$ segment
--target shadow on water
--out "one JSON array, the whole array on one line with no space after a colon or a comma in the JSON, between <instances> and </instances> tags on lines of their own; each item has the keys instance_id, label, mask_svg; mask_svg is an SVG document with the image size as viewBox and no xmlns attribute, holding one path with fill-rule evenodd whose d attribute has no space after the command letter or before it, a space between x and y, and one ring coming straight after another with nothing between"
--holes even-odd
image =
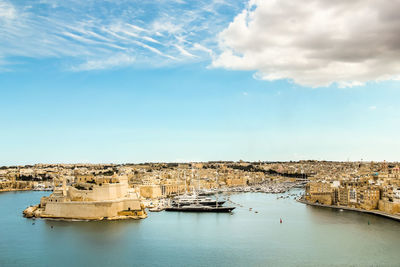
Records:
<instances>
[{"instance_id":1,"label":"shadow on water","mask_svg":"<svg viewBox=\"0 0 400 267\"><path fill-rule=\"evenodd\" d=\"M139 231L140 225L142 224L142 220L130 220L108 221L73 221L51 220L46 219L44 222L44 226L46 229L46 236L50 242L54 242L54 239L58 239L66 243L70 243L74 246L87 245L91 247L108 247L107 243L117 245L125 239L127 234L132 232Z\"/></svg>"},{"instance_id":2,"label":"shadow on water","mask_svg":"<svg viewBox=\"0 0 400 267\"><path fill-rule=\"evenodd\" d=\"M55 228L69 228L74 229L78 231L91 232L97 232L114 231L112 232L119 231L123 231L128 228L136 226L142 222L142 220L126 220L104 221L97 221L75 220L61 220L47 219L43 219L43 220L47 226Z\"/></svg>"}]
</instances>

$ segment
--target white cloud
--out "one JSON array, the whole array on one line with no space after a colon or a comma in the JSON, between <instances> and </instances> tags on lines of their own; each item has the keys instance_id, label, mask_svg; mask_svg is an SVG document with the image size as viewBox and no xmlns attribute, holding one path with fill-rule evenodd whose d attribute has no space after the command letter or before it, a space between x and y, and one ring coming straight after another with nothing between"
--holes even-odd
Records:
<instances>
[{"instance_id":1,"label":"white cloud","mask_svg":"<svg viewBox=\"0 0 400 267\"><path fill-rule=\"evenodd\" d=\"M6 20L10 20L16 18L16 11L14 7L11 3L4 1L0 1L0 20L2 19Z\"/></svg>"},{"instance_id":2,"label":"white cloud","mask_svg":"<svg viewBox=\"0 0 400 267\"><path fill-rule=\"evenodd\" d=\"M117 54L104 59L92 60L88 60L88 61L77 66L71 68L72 71L82 71L99 70L130 65L135 61L135 58L129 55L123 54Z\"/></svg>"},{"instance_id":3,"label":"white cloud","mask_svg":"<svg viewBox=\"0 0 400 267\"><path fill-rule=\"evenodd\" d=\"M196 57L196 56L192 54L182 47L181 45L175 44L175 47L179 50L180 54L186 57Z\"/></svg>"},{"instance_id":4,"label":"white cloud","mask_svg":"<svg viewBox=\"0 0 400 267\"><path fill-rule=\"evenodd\" d=\"M218 56L214 58L212 66L241 70L255 70L257 78L267 80L289 79L298 84L312 87L327 86L335 82L341 87L356 86L372 80L387 80L400 76L400 0L383 1L369 0L340 0L336 1L324 0L295 1L291 0L251 0L248 5L219 36L219 44L221 51Z\"/></svg>"},{"instance_id":5,"label":"white cloud","mask_svg":"<svg viewBox=\"0 0 400 267\"><path fill-rule=\"evenodd\" d=\"M147 41L159 44L161 44L161 43L153 38L146 36L142 36L141 38Z\"/></svg>"},{"instance_id":6,"label":"white cloud","mask_svg":"<svg viewBox=\"0 0 400 267\"><path fill-rule=\"evenodd\" d=\"M144 31L148 31L146 30L145 29L140 27L136 25L134 25L127 23L126 25L132 28L137 31L141 32Z\"/></svg>"},{"instance_id":7,"label":"white cloud","mask_svg":"<svg viewBox=\"0 0 400 267\"><path fill-rule=\"evenodd\" d=\"M194 43L192 49L194 50L203 51L210 55L212 57L214 54L212 50L208 48L207 48L202 45L198 43Z\"/></svg>"}]
</instances>

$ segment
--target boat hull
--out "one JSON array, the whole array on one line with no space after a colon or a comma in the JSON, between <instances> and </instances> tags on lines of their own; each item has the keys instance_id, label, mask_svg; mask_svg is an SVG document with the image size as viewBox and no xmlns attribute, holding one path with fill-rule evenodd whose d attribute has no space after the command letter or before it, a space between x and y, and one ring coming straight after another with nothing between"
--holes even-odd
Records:
<instances>
[{"instance_id":1,"label":"boat hull","mask_svg":"<svg viewBox=\"0 0 400 267\"><path fill-rule=\"evenodd\" d=\"M184 206L182 207L169 207L164 210L166 211L170 211L189 212L217 212L224 213L231 212L236 207L214 207L206 206L198 207Z\"/></svg>"}]
</instances>

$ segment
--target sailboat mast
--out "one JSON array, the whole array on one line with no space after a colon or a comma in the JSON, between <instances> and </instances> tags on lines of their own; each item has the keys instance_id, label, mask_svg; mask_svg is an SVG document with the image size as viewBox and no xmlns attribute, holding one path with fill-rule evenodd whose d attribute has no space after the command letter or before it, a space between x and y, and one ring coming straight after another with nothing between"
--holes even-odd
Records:
<instances>
[{"instance_id":1,"label":"sailboat mast","mask_svg":"<svg viewBox=\"0 0 400 267\"><path fill-rule=\"evenodd\" d=\"M179 191L180 191L179 188L180 181L179 171L179 169L177 173L178 179L178 191L177 189L178 193L178 209L180 206Z\"/></svg>"},{"instance_id":2,"label":"sailboat mast","mask_svg":"<svg viewBox=\"0 0 400 267\"><path fill-rule=\"evenodd\" d=\"M185 187L185 195L187 195L187 187L186 174L185 170L183 170L184 175Z\"/></svg>"},{"instance_id":3,"label":"sailboat mast","mask_svg":"<svg viewBox=\"0 0 400 267\"><path fill-rule=\"evenodd\" d=\"M217 188L216 199L216 207L218 207L218 188ZM216 170L216 177L217 187L218 187L218 183L219 185L218 180L218 170Z\"/></svg>"}]
</instances>

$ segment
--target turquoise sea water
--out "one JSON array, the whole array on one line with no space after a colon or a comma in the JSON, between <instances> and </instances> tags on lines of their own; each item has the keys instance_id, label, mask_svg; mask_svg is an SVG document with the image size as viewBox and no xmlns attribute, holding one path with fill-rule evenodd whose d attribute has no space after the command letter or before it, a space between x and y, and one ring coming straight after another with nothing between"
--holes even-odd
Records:
<instances>
[{"instance_id":1,"label":"turquoise sea water","mask_svg":"<svg viewBox=\"0 0 400 267\"><path fill-rule=\"evenodd\" d=\"M22 210L29 205L38 203L41 196L50 194L47 192L10 192L0 194L0 266L320 266L324 265L343 266L400 266L400 223L381 217L353 212L306 206L291 199L276 199L277 195L255 193L233 194L230 199L244 206L236 209L233 215L227 214L176 213L172 212L149 213L148 219L135 221L95 222L69 222L27 219L22 217ZM284 223L279 223L281 217ZM249 211L250 206L254 211Z\"/></svg>"}]
</instances>

